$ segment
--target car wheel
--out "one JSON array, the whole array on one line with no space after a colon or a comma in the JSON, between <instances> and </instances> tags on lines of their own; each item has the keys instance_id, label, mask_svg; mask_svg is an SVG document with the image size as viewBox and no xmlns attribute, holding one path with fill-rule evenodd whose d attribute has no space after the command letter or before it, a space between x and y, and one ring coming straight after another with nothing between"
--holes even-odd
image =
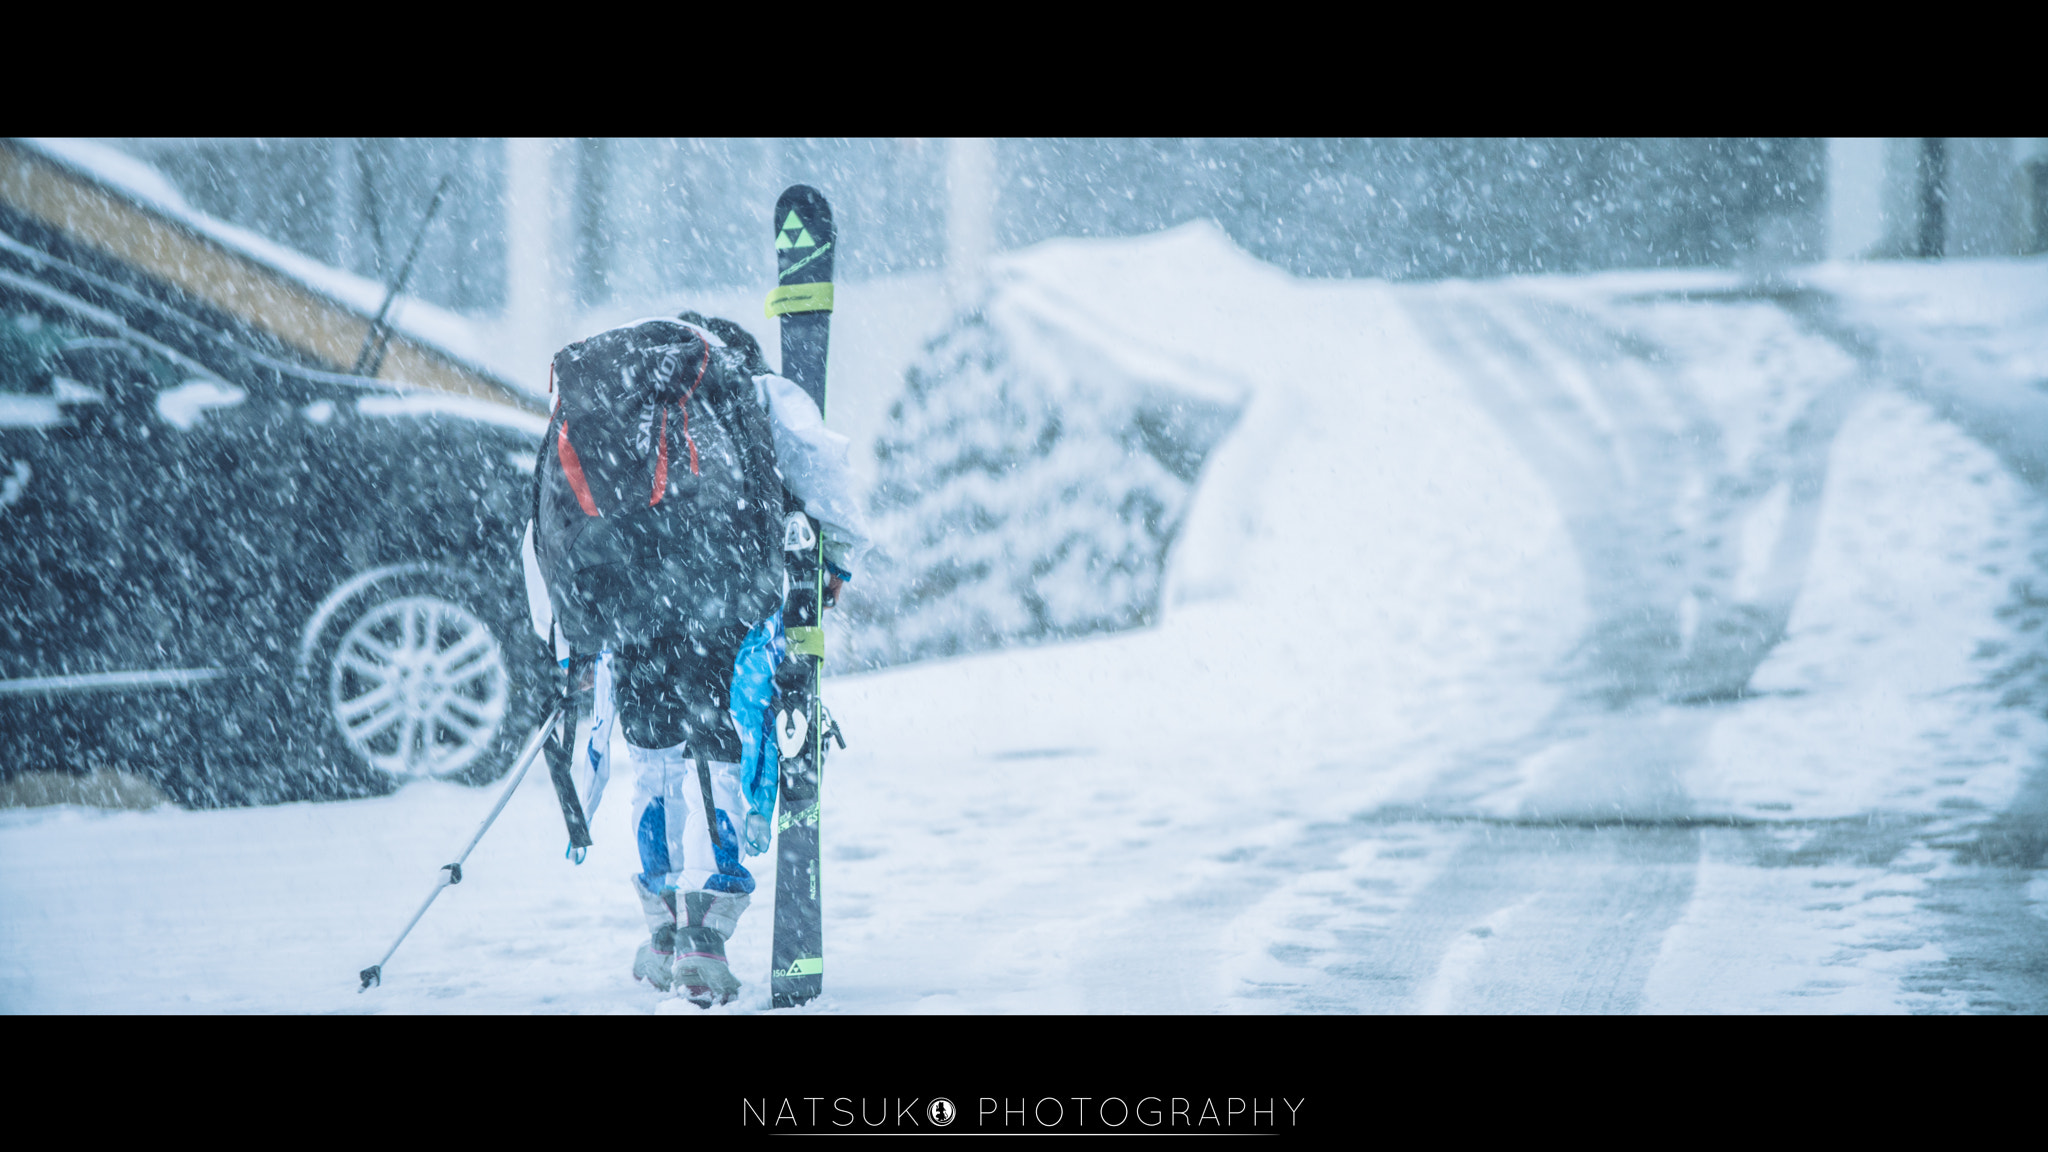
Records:
<instances>
[{"instance_id":1,"label":"car wheel","mask_svg":"<svg viewBox=\"0 0 2048 1152\"><path fill-rule=\"evenodd\" d=\"M483 594L480 581L428 570L380 581L356 594L324 623L303 683L304 699L318 717L329 758L395 783L428 778L480 784L500 778L535 723L545 675L537 644L527 633L523 612L506 612L505 596Z\"/></svg>"}]
</instances>

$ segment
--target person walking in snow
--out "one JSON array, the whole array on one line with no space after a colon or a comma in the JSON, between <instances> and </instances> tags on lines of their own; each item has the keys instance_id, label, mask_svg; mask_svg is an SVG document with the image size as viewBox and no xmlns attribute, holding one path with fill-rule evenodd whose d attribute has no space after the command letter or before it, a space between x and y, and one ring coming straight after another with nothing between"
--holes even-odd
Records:
<instances>
[{"instance_id":1,"label":"person walking in snow","mask_svg":"<svg viewBox=\"0 0 2048 1152\"><path fill-rule=\"evenodd\" d=\"M631 882L650 931L632 963L633 976L666 991L680 986L699 1007L730 1001L740 988L724 952L756 885L741 857L768 851L777 789L777 743L767 734L777 668L786 653L781 621L784 517L807 515L817 522L832 575L826 601L832 604L869 541L851 475L848 440L825 428L817 405L796 385L770 371L755 339L732 321L685 314L634 322L567 346L553 362L559 397L539 456L532 542L558 657L568 669L590 668L591 713L576 746L577 789L587 817L602 798L614 725L625 739L634 776L632 823L642 866Z\"/></svg>"}]
</instances>

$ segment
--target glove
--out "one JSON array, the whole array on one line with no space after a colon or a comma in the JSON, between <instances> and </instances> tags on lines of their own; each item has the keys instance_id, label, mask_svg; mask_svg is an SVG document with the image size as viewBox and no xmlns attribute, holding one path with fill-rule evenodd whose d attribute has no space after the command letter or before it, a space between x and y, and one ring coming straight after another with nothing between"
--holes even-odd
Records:
<instances>
[{"instance_id":1,"label":"glove","mask_svg":"<svg viewBox=\"0 0 2048 1152\"><path fill-rule=\"evenodd\" d=\"M844 586L852 582L853 578L852 573L840 567L827 558L826 563L828 580L823 593L823 604L827 609L836 606Z\"/></svg>"},{"instance_id":2,"label":"glove","mask_svg":"<svg viewBox=\"0 0 2048 1152\"><path fill-rule=\"evenodd\" d=\"M748 855L760 855L768 851L771 844L771 830L768 818L762 814L750 812L746 818L744 837Z\"/></svg>"}]
</instances>

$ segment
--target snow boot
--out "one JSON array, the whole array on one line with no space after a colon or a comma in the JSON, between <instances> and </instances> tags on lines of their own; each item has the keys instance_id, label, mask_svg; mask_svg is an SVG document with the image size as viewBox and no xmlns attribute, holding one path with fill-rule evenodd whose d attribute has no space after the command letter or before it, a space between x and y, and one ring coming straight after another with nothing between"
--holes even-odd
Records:
<instances>
[{"instance_id":1,"label":"snow boot","mask_svg":"<svg viewBox=\"0 0 2048 1152\"><path fill-rule=\"evenodd\" d=\"M649 891L638 875L632 880L650 931L650 940L640 945L633 966L633 977L665 992L681 987L693 1004L703 1009L733 1001L741 985L727 964L724 945L749 902L749 896L692 892L681 894Z\"/></svg>"},{"instance_id":2,"label":"snow boot","mask_svg":"<svg viewBox=\"0 0 2048 1152\"><path fill-rule=\"evenodd\" d=\"M656 928L650 941L640 945L632 969L635 979L650 984L660 991L668 992L673 986L676 934L677 930L673 924Z\"/></svg>"},{"instance_id":3,"label":"snow boot","mask_svg":"<svg viewBox=\"0 0 2048 1152\"><path fill-rule=\"evenodd\" d=\"M635 894L639 898L650 934L650 940L639 946L632 968L634 979L648 983L665 993L673 988L673 964L677 926L676 903L674 893L654 893L646 888L636 875L632 881Z\"/></svg>"},{"instance_id":4,"label":"snow boot","mask_svg":"<svg viewBox=\"0 0 2048 1152\"><path fill-rule=\"evenodd\" d=\"M749 899L745 896L714 895L703 891L682 894L675 937L675 982L682 986L689 1000L701 1009L730 1002L736 997L741 983L730 971L724 947Z\"/></svg>"},{"instance_id":5,"label":"snow boot","mask_svg":"<svg viewBox=\"0 0 2048 1152\"><path fill-rule=\"evenodd\" d=\"M730 971L724 951L725 937L712 928L683 926L676 929L674 940L674 980L683 987L690 1002L701 1008L728 1003L736 997L741 983Z\"/></svg>"}]
</instances>

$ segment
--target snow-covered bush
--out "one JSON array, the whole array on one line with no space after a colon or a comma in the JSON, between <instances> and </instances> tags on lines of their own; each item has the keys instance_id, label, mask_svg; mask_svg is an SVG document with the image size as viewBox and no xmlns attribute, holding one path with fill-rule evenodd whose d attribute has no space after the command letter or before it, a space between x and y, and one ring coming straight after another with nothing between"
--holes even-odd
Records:
<instances>
[{"instance_id":1,"label":"snow-covered bush","mask_svg":"<svg viewBox=\"0 0 2048 1152\"><path fill-rule=\"evenodd\" d=\"M1208 452L1236 418L1238 408L1128 365L1123 357L1038 304L1036 293L998 289L925 348L875 445L879 476L871 502L879 548L862 593L850 601L851 627L837 661L849 670L1122 629L1148 623L1156 614L1166 559Z\"/></svg>"}]
</instances>

